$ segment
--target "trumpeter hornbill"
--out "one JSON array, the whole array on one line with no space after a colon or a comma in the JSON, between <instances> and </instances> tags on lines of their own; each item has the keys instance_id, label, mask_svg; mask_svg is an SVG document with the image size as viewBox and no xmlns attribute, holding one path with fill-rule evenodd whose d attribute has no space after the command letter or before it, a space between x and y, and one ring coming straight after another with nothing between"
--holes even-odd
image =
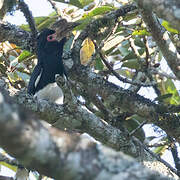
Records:
<instances>
[{"instance_id":1,"label":"trumpeter hornbill","mask_svg":"<svg viewBox=\"0 0 180 180\"><path fill-rule=\"evenodd\" d=\"M37 38L37 52L38 62L34 69L32 74L30 80L28 87L28 93L32 95L33 95L39 99L45 99L58 104L62 104L63 102L63 93L60 87L56 84L55 79L55 75L57 74L62 75L60 76L66 75L64 66L62 60L63 47L66 40L66 38L63 38L59 43L56 39L56 35L54 30L46 29L41 32L41 33Z\"/></svg>"}]
</instances>

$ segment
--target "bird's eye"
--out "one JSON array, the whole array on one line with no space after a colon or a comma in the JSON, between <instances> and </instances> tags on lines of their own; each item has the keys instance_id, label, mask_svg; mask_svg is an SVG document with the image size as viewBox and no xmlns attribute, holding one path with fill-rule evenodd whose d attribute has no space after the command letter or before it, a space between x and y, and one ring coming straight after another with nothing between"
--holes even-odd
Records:
<instances>
[{"instance_id":1,"label":"bird's eye","mask_svg":"<svg viewBox=\"0 0 180 180\"><path fill-rule=\"evenodd\" d=\"M49 36L49 39L52 40L54 38L51 36Z\"/></svg>"},{"instance_id":2,"label":"bird's eye","mask_svg":"<svg viewBox=\"0 0 180 180\"><path fill-rule=\"evenodd\" d=\"M52 34L47 36L47 41L51 42L52 41L56 41L56 39L55 34Z\"/></svg>"}]
</instances>

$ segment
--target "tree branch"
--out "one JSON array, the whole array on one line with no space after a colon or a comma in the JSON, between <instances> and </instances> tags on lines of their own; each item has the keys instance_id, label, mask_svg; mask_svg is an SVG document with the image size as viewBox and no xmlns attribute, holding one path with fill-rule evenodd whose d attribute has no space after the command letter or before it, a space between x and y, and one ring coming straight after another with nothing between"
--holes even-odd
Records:
<instances>
[{"instance_id":1,"label":"tree branch","mask_svg":"<svg viewBox=\"0 0 180 180\"><path fill-rule=\"evenodd\" d=\"M32 15L32 13L29 9L28 5L23 1L25 0L18 0L19 6L19 7L24 14L25 17L28 23L31 30L32 34L33 41L35 41L38 33L36 27L34 19Z\"/></svg>"},{"instance_id":2,"label":"tree branch","mask_svg":"<svg viewBox=\"0 0 180 180\"><path fill-rule=\"evenodd\" d=\"M0 40L1 42L8 41L15 44L23 49L25 49L31 52L35 52L35 42L33 41L31 33L28 32L23 30L20 28L7 22L4 22L0 20Z\"/></svg>"},{"instance_id":3,"label":"tree branch","mask_svg":"<svg viewBox=\"0 0 180 180\"><path fill-rule=\"evenodd\" d=\"M128 83L136 86L140 86L147 87L155 85L155 84L154 82L148 83L139 82L135 82L131 80L126 79L128 78L121 77L115 70L114 71L112 66L111 66L103 55L101 51L102 50L99 50L96 44L97 43L94 43L96 50L99 54L99 55L103 62L110 71L116 78L125 83Z\"/></svg>"},{"instance_id":4,"label":"tree branch","mask_svg":"<svg viewBox=\"0 0 180 180\"><path fill-rule=\"evenodd\" d=\"M178 30L180 31L180 17L179 13L180 9L180 5L178 0L160 0L162 1L156 0L138 0L142 5L145 9L150 10L156 13L158 16L159 17L166 20L171 24Z\"/></svg>"},{"instance_id":5,"label":"tree branch","mask_svg":"<svg viewBox=\"0 0 180 180\"><path fill-rule=\"evenodd\" d=\"M56 5L56 3L55 3L51 0L47 0L51 5L52 7L55 11L58 16L61 17L61 13L59 9Z\"/></svg>"},{"instance_id":6,"label":"tree branch","mask_svg":"<svg viewBox=\"0 0 180 180\"><path fill-rule=\"evenodd\" d=\"M69 134L48 126L41 122L29 112L14 103L1 88L0 99L0 146L4 148L9 153L14 156L27 167L35 169L40 173L58 179L77 179L81 180L88 176L89 179L103 180L115 178L120 178L123 180L130 179L128 180L144 179L165 180L170 178L164 177L155 172L149 171L129 157L119 152L119 153L100 145L94 143L88 139L77 136L73 134Z\"/></svg>"},{"instance_id":7,"label":"tree branch","mask_svg":"<svg viewBox=\"0 0 180 180\"><path fill-rule=\"evenodd\" d=\"M141 1L142 0L137 0L137 2L141 12L143 20L144 20L148 27L154 40L157 44L161 51L169 66L178 79L180 80L180 56L177 51L175 46L173 44L164 28L161 26L158 20L152 12L152 8L151 10L147 10L143 5Z\"/></svg>"},{"instance_id":8,"label":"tree branch","mask_svg":"<svg viewBox=\"0 0 180 180\"><path fill-rule=\"evenodd\" d=\"M83 41L87 36L87 32L83 31L75 42L72 52L73 61L79 66L75 66L69 71L70 78L80 83L89 95L91 98L93 94L101 96L105 102L105 105L113 112L117 108L121 108L121 110L129 112L143 116L148 119L148 122L154 123L160 126L161 128L170 132L172 136L179 139L180 135L180 121L177 116L172 115L168 115L168 108L163 107L152 102L136 94L132 94L132 92L123 89L103 79L103 77L99 75L94 73L87 68L83 66L79 65L79 59L81 45ZM32 45L33 43L31 38L31 34L15 26L8 23L5 23L1 21L0 26L1 33L0 36L1 41L9 40L10 42L15 43L19 46L24 46L22 47L26 49L32 51L34 50ZM128 9L137 8L134 6L126 6L123 10L123 7L114 12L111 12L108 16L112 17L116 17L121 14L126 13ZM159 120L163 118L163 121Z\"/></svg>"},{"instance_id":9,"label":"tree branch","mask_svg":"<svg viewBox=\"0 0 180 180\"><path fill-rule=\"evenodd\" d=\"M98 74L94 73L87 68L88 67L80 66L76 66L70 71L69 72L70 78L76 81L77 82L81 83L82 87L87 93L90 98L96 94L103 98L105 104L112 112L116 110L116 108L120 108L123 112L129 112L135 114L137 114L142 117L147 118L148 122L154 123L166 131L173 134L170 135L174 137L178 140L180 140L180 119L178 115L168 114L168 110L165 106L156 104L149 100L137 94L119 87L112 83L107 81L101 76Z\"/></svg>"},{"instance_id":10,"label":"tree branch","mask_svg":"<svg viewBox=\"0 0 180 180\"><path fill-rule=\"evenodd\" d=\"M114 149L123 151L132 155L132 156L136 156L134 147L130 140L128 142L127 139L127 134L126 134L120 130L108 124L92 113L88 112L88 111L77 104L77 106L71 105L71 102L66 105L59 105L45 101L38 101L34 99L30 96L25 93L21 92L17 94L18 102L19 104L23 105L29 109L32 110L40 115L40 118L46 120L47 122L60 129L78 130L81 132L85 132L89 134L96 139L110 147L114 148Z\"/></svg>"},{"instance_id":11,"label":"tree branch","mask_svg":"<svg viewBox=\"0 0 180 180\"><path fill-rule=\"evenodd\" d=\"M87 67L82 66L80 62L80 53L81 45L85 38L89 36L93 37L92 30L97 23L100 19L94 21L90 24L83 30L75 41L73 45L72 52L72 58L74 63L74 67L69 71L69 76L74 80L82 85L82 89L85 89L90 98L96 95L100 96L104 101L107 108L114 112L118 108L122 109L122 111L133 113L148 119L148 121L157 125L166 131L166 132L173 133L173 137L177 138L178 142L180 139L180 120L178 116L168 113L168 108L161 106L163 105L158 105L143 97L137 94L127 90L125 90L107 81L101 76L98 74L94 73ZM177 63L174 61L178 61L176 54L172 52L167 50L169 46L165 48L164 44L169 45L166 41L162 39L160 45L162 49L170 63L170 65L174 68L176 75L180 73L177 68ZM126 5L111 14L109 13L107 17L106 15L100 20L108 20L108 18L116 17L120 15L124 15L124 11L127 13ZM159 36L155 38L159 40ZM158 33L161 33L160 28Z\"/></svg>"},{"instance_id":12,"label":"tree branch","mask_svg":"<svg viewBox=\"0 0 180 180\"><path fill-rule=\"evenodd\" d=\"M165 165L167 167L178 176L179 176L177 170L170 165L169 163L164 160L159 156L147 148L146 145L145 145L138 140L137 138L133 137L134 141L136 141L139 145L140 143L140 146L144 148L146 151L152 155L152 157L154 157L159 161Z\"/></svg>"}]
</instances>

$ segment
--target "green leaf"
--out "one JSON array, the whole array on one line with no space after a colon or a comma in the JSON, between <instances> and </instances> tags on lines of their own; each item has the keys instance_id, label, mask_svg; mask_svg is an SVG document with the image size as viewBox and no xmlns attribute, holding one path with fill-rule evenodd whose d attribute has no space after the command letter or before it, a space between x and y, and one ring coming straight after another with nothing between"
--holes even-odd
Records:
<instances>
[{"instance_id":1,"label":"green leaf","mask_svg":"<svg viewBox=\"0 0 180 180\"><path fill-rule=\"evenodd\" d=\"M53 0L57 2L68 3L68 5L73 5L79 8L82 8L87 5L94 1L95 0L71 0L64 2L66 1L58 0Z\"/></svg>"},{"instance_id":2,"label":"green leaf","mask_svg":"<svg viewBox=\"0 0 180 180\"><path fill-rule=\"evenodd\" d=\"M122 46L121 46L119 47L118 48L122 56L125 56L129 54L131 52L128 50L129 49Z\"/></svg>"},{"instance_id":3,"label":"green leaf","mask_svg":"<svg viewBox=\"0 0 180 180\"><path fill-rule=\"evenodd\" d=\"M88 17L84 19L82 19L76 22L80 23L80 25L75 27L74 30L78 30L76 31L82 30L94 19L92 17Z\"/></svg>"},{"instance_id":4,"label":"green leaf","mask_svg":"<svg viewBox=\"0 0 180 180\"><path fill-rule=\"evenodd\" d=\"M19 55L18 60L19 63L23 61L27 58L33 55L32 54L32 53L26 50L25 50Z\"/></svg>"},{"instance_id":5,"label":"green leaf","mask_svg":"<svg viewBox=\"0 0 180 180\"><path fill-rule=\"evenodd\" d=\"M15 172L17 171L17 167L9 164L5 162L1 161L0 164L1 165L2 165L10 169Z\"/></svg>"},{"instance_id":6,"label":"green leaf","mask_svg":"<svg viewBox=\"0 0 180 180\"><path fill-rule=\"evenodd\" d=\"M158 97L153 100L155 101L161 101L161 103L164 99L171 98L173 94L171 93L167 93L169 94L166 94L159 96Z\"/></svg>"},{"instance_id":7,"label":"green leaf","mask_svg":"<svg viewBox=\"0 0 180 180\"><path fill-rule=\"evenodd\" d=\"M124 40L121 44L123 47L128 48L130 47L129 42L128 40Z\"/></svg>"},{"instance_id":8,"label":"green leaf","mask_svg":"<svg viewBox=\"0 0 180 180\"><path fill-rule=\"evenodd\" d=\"M48 27L56 21L57 17L52 17L56 14L52 13L48 16L42 16L36 17L34 18L36 26L38 30L42 30L44 28ZM24 24L20 26L21 28L27 31L30 31L29 25L28 24Z\"/></svg>"},{"instance_id":9,"label":"green leaf","mask_svg":"<svg viewBox=\"0 0 180 180\"><path fill-rule=\"evenodd\" d=\"M138 53L141 55L143 55L144 51L145 53L145 48L140 48L142 49L138 49Z\"/></svg>"},{"instance_id":10,"label":"green leaf","mask_svg":"<svg viewBox=\"0 0 180 180\"><path fill-rule=\"evenodd\" d=\"M37 26L49 18L48 16L39 16L41 17L36 17L34 18L36 26Z\"/></svg>"},{"instance_id":11,"label":"green leaf","mask_svg":"<svg viewBox=\"0 0 180 180\"><path fill-rule=\"evenodd\" d=\"M99 58L97 58L95 62L95 69L98 70L103 70L104 66L101 59Z\"/></svg>"},{"instance_id":12,"label":"green leaf","mask_svg":"<svg viewBox=\"0 0 180 180\"><path fill-rule=\"evenodd\" d=\"M172 94L172 96L168 98L164 99L163 98L163 102L168 103L166 104L170 104L179 105L180 99L179 93L178 92L172 80L170 79L165 80L167 81L160 81L162 82L158 83L158 86L160 90L162 95L171 94Z\"/></svg>"},{"instance_id":13,"label":"green leaf","mask_svg":"<svg viewBox=\"0 0 180 180\"><path fill-rule=\"evenodd\" d=\"M154 153L159 155L163 155L164 151L168 148L165 146L158 146L160 147L156 147L153 151Z\"/></svg>"},{"instance_id":14,"label":"green leaf","mask_svg":"<svg viewBox=\"0 0 180 180\"><path fill-rule=\"evenodd\" d=\"M124 77L132 79L133 78L133 74L132 71L131 71L127 69L119 69L117 70L116 71L116 72L123 76L126 76Z\"/></svg>"},{"instance_id":15,"label":"green leaf","mask_svg":"<svg viewBox=\"0 0 180 180\"><path fill-rule=\"evenodd\" d=\"M178 34L179 33L178 30L174 29L169 22L168 22L164 20L162 22L162 26L168 31L172 33Z\"/></svg>"},{"instance_id":16,"label":"green leaf","mask_svg":"<svg viewBox=\"0 0 180 180\"><path fill-rule=\"evenodd\" d=\"M122 64L122 67L127 67L131 69L137 69L137 71L140 67L140 65L138 59L131 59L127 61Z\"/></svg>"},{"instance_id":17,"label":"green leaf","mask_svg":"<svg viewBox=\"0 0 180 180\"><path fill-rule=\"evenodd\" d=\"M134 44L139 47L144 48L145 46L144 42L140 39L142 38L137 37L136 39L135 37Z\"/></svg>"},{"instance_id":18,"label":"green leaf","mask_svg":"<svg viewBox=\"0 0 180 180\"><path fill-rule=\"evenodd\" d=\"M102 6L104 7L100 7L95 9L89 13L84 15L79 21L76 21L80 23L81 24L73 29L75 30L81 30L85 28L94 18L94 16L103 14L107 12L108 12L113 9L114 8L112 8L108 6Z\"/></svg>"},{"instance_id":19,"label":"green leaf","mask_svg":"<svg viewBox=\"0 0 180 180\"><path fill-rule=\"evenodd\" d=\"M93 10L87 14L83 15L83 18L92 17L99 15L102 15L115 9L109 6L101 6L103 7L98 7Z\"/></svg>"},{"instance_id":20,"label":"green leaf","mask_svg":"<svg viewBox=\"0 0 180 180\"><path fill-rule=\"evenodd\" d=\"M43 20L45 21L41 21L41 23L37 25L37 29L40 30L44 29L44 28L48 27L55 22L57 18L47 17L47 18Z\"/></svg>"},{"instance_id":21,"label":"green leaf","mask_svg":"<svg viewBox=\"0 0 180 180\"><path fill-rule=\"evenodd\" d=\"M161 61L163 56L162 57L162 53L163 52L159 51L158 56L158 62L160 62Z\"/></svg>"},{"instance_id":22,"label":"green leaf","mask_svg":"<svg viewBox=\"0 0 180 180\"><path fill-rule=\"evenodd\" d=\"M135 13L130 13L126 14L126 16L122 19L125 21L129 21L133 19L137 18L137 12L133 12Z\"/></svg>"},{"instance_id":23,"label":"green leaf","mask_svg":"<svg viewBox=\"0 0 180 180\"><path fill-rule=\"evenodd\" d=\"M135 114L130 117L136 119L139 123L143 123L146 119L145 118Z\"/></svg>"},{"instance_id":24,"label":"green leaf","mask_svg":"<svg viewBox=\"0 0 180 180\"><path fill-rule=\"evenodd\" d=\"M131 53L129 50L129 54L128 54L125 56L124 57L122 60L123 61L137 58L138 57L134 54L135 53L131 51Z\"/></svg>"},{"instance_id":25,"label":"green leaf","mask_svg":"<svg viewBox=\"0 0 180 180\"><path fill-rule=\"evenodd\" d=\"M124 122L123 120L124 124L128 130L130 132L131 132L139 126L141 124L134 118L128 118L130 119L126 119ZM135 132L134 136L141 140L143 142L145 138L145 134L143 129L141 128L140 128Z\"/></svg>"},{"instance_id":26,"label":"green leaf","mask_svg":"<svg viewBox=\"0 0 180 180\"><path fill-rule=\"evenodd\" d=\"M53 1L60 2L67 3L71 5L73 5L80 8L83 8L82 4L81 4L80 0L70 0L66 2L63 0L64 1L60 0L55 0Z\"/></svg>"},{"instance_id":27,"label":"green leaf","mask_svg":"<svg viewBox=\"0 0 180 180\"><path fill-rule=\"evenodd\" d=\"M7 69L5 65L4 67L4 65L0 63L0 74L5 74Z\"/></svg>"},{"instance_id":28,"label":"green leaf","mask_svg":"<svg viewBox=\"0 0 180 180\"><path fill-rule=\"evenodd\" d=\"M93 2L95 0L79 0L79 1L83 7Z\"/></svg>"},{"instance_id":29,"label":"green leaf","mask_svg":"<svg viewBox=\"0 0 180 180\"><path fill-rule=\"evenodd\" d=\"M130 45L129 46L129 41L126 40L122 42L120 47L119 45L118 48L122 56L124 56L128 55L131 51L128 50Z\"/></svg>"},{"instance_id":30,"label":"green leaf","mask_svg":"<svg viewBox=\"0 0 180 180\"><path fill-rule=\"evenodd\" d=\"M167 145L164 145L160 146L154 149L153 152L161 156L165 153L164 152L168 149L168 146ZM156 143L161 143L162 145L162 141L164 143L168 142L168 138L166 137L164 137L161 139Z\"/></svg>"},{"instance_id":31,"label":"green leaf","mask_svg":"<svg viewBox=\"0 0 180 180\"><path fill-rule=\"evenodd\" d=\"M112 56L113 55L119 55L120 52L119 49L115 49L115 47L113 47L111 48L106 51L105 50L106 55L110 55L109 54Z\"/></svg>"},{"instance_id":32,"label":"green leaf","mask_svg":"<svg viewBox=\"0 0 180 180\"><path fill-rule=\"evenodd\" d=\"M126 27L120 26L119 25L115 32L116 33L120 34L118 33L122 31L123 32L123 34L126 29L124 28Z\"/></svg>"},{"instance_id":33,"label":"green leaf","mask_svg":"<svg viewBox=\"0 0 180 180\"><path fill-rule=\"evenodd\" d=\"M22 29L26 31L30 31L29 25L27 24L23 24L19 27Z\"/></svg>"},{"instance_id":34,"label":"green leaf","mask_svg":"<svg viewBox=\"0 0 180 180\"><path fill-rule=\"evenodd\" d=\"M144 35L150 36L150 33L145 29L141 29L143 30L136 30L131 34L135 36L135 35L142 36L146 36Z\"/></svg>"},{"instance_id":35,"label":"green leaf","mask_svg":"<svg viewBox=\"0 0 180 180\"><path fill-rule=\"evenodd\" d=\"M36 26L37 26L43 22L44 21L48 19L48 16L39 16L41 17L36 17L34 18ZM27 31L30 31L29 25L28 24L24 24L20 26L21 28Z\"/></svg>"},{"instance_id":36,"label":"green leaf","mask_svg":"<svg viewBox=\"0 0 180 180\"><path fill-rule=\"evenodd\" d=\"M51 13L50 12L49 17L52 17L57 15L57 13L55 11Z\"/></svg>"}]
</instances>

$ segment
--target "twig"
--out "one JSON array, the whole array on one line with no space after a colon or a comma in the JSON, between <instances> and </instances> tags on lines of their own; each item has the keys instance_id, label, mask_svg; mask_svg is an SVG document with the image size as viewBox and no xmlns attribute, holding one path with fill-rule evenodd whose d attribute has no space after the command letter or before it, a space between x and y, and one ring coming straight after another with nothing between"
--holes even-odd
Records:
<instances>
[{"instance_id":1,"label":"twig","mask_svg":"<svg viewBox=\"0 0 180 180\"><path fill-rule=\"evenodd\" d=\"M150 56L149 52L148 45L146 37L145 38L144 36L143 41L145 45L146 58L145 56L146 63L146 67L148 70L149 64L149 58Z\"/></svg>"},{"instance_id":2,"label":"twig","mask_svg":"<svg viewBox=\"0 0 180 180\"><path fill-rule=\"evenodd\" d=\"M178 174L180 178L180 159L178 155L178 149L173 138L168 136L169 141L171 142L171 147L170 145L171 149L171 150L174 161L175 166L177 170L177 174Z\"/></svg>"},{"instance_id":3,"label":"twig","mask_svg":"<svg viewBox=\"0 0 180 180\"><path fill-rule=\"evenodd\" d=\"M57 4L51 1L53 0L47 0L52 6L53 10L54 9L58 16L62 18L61 15L59 8L55 5Z\"/></svg>"},{"instance_id":4,"label":"twig","mask_svg":"<svg viewBox=\"0 0 180 180\"><path fill-rule=\"evenodd\" d=\"M147 120L146 120L142 122L139 126L129 133L130 136L132 136L141 128L147 123Z\"/></svg>"},{"instance_id":5,"label":"twig","mask_svg":"<svg viewBox=\"0 0 180 180\"><path fill-rule=\"evenodd\" d=\"M25 0L18 0L20 10L22 11L28 23L32 33L32 37L35 42L38 33L36 27L34 19L32 15L32 13L29 9L28 5L23 1Z\"/></svg>"},{"instance_id":6,"label":"twig","mask_svg":"<svg viewBox=\"0 0 180 180\"><path fill-rule=\"evenodd\" d=\"M174 80L178 80L179 79L175 76L170 74L165 73L167 72L157 70L156 68L152 67L151 66L150 71L152 74L157 74L161 77L164 77L169 78Z\"/></svg>"},{"instance_id":7,"label":"twig","mask_svg":"<svg viewBox=\"0 0 180 180\"><path fill-rule=\"evenodd\" d=\"M170 146L170 143L168 142L162 142L158 143L148 145L146 146L150 148L155 147L168 146Z\"/></svg>"},{"instance_id":8,"label":"twig","mask_svg":"<svg viewBox=\"0 0 180 180\"><path fill-rule=\"evenodd\" d=\"M128 83L134 85L146 87L152 86L156 83L151 82L153 83L140 83L131 81L126 78L121 77L117 72L113 70L113 68L107 61L99 49L94 41L93 42L95 46L97 52L98 50L98 52L100 56L100 57L104 63L114 76L121 81L125 83Z\"/></svg>"},{"instance_id":9,"label":"twig","mask_svg":"<svg viewBox=\"0 0 180 180\"><path fill-rule=\"evenodd\" d=\"M103 115L102 118L103 118L107 121L109 122L113 117L112 113L108 110L106 106L105 107L102 101L98 96L93 94L92 96L91 94L91 98L93 98L93 102L94 104L99 110L102 114ZM77 88L76 89L75 91L82 95L85 99L87 103L89 101L88 99L88 95L83 91L81 91L81 87L77 87L77 83L76 85L71 81L72 86ZM98 111L96 111L92 108L86 103L84 104L80 103L81 105L85 105L91 112L95 113Z\"/></svg>"},{"instance_id":10,"label":"twig","mask_svg":"<svg viewBox=\"0 0 180 180\"><path fill-rule=\"evenodd\" d=\"M112 29L111 30L110 33L106 36L104 40L102 40L99 47L101 47L102 48L107 41L110 37L110 36L114 34L118 27L120 23L121 22L116 22L114 26L110 28Z\"/></svg>"},{"instance_id":11,"label":"twig","mask_svg":"<svg viewBox=\"0 0 180 180\"><path fill-rule=\"evenodd\" d=\"M179 177L177 170L170 165L169 163L164 160L159 156L154 153L150 150L149 150L147 146L140 142L137 138L133 136L134 137L132 137L134 141L138 143L142 148L143 146L143 149L147 151L151 156L155 158L160 162L162 163L167 167L174 173Z\"/></svg>"}]
</instances>

